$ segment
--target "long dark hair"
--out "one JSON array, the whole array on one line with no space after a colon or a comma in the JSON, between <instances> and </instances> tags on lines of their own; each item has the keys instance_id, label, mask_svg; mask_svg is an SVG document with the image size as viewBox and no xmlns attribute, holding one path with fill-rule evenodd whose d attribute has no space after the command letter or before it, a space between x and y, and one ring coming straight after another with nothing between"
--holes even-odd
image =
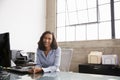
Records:
<instances>
[{"instance_id":1,"label":"long dark hair","mask_svg":"<svg viewBox=\"0 0 120 80\"><path fill-rule=\"evenodd\" d=\"M43 43L43 39L46 34L51 34L52 36L52 37L51 49L57 49L58 47L55 37L53 32L47 31L45 31L40 38L40 40L38 42L38 48L41 50L45 51L46 49Z\"/></svg>"}]
</instances>

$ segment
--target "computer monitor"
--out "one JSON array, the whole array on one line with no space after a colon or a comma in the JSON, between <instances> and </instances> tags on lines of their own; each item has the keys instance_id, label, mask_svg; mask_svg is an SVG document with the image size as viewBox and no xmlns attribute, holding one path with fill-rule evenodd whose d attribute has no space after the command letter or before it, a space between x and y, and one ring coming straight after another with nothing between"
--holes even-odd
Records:
<instances>
[{"instance_id":1,"label":"computer monitor","mask_svg":"<svg viewBox=\"0 0 120 80\"><path fill-rule=\"evenodd\" d=\"M9 32L5 32L7 33L0 33L0 66L5 67L11 67L11 54L10 47L9 36Z\"/></svg>"}]
</instances>

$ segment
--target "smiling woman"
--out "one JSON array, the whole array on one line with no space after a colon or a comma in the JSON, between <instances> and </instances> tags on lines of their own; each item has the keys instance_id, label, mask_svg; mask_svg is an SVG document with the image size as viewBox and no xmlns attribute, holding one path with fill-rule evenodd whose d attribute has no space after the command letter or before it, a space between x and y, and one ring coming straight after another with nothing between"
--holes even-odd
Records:
<instances>
[{"instance_id":1,"label":"smiling woman","mask_svg":"<svg viewBox=\"0 0 120 80\"><path fill-rule=\"evenodd\" d=\"M50 72L59 71L59 69L61 58L61 49L62 48L58 47L55 37L53 33L49 31L45 31L47 32L44 32L40 38L39 42L38 43L38 47L36 57L36 64L37 64L35 68L31 69L30 72L33 73L44 72L42 71L46 72Z\"/></svg>"}]
</instances>

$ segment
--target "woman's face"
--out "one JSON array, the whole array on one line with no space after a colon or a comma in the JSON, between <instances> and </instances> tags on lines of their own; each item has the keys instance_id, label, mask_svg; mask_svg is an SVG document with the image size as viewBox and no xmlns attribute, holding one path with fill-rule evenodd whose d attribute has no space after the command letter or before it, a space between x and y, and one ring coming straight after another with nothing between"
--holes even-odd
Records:
<instances>
[{"instance_id":1,"label":"woman's face","mask_svg":"<svg viewBox=\"0 0 120 80\"><path fill-rule=\"evenodd\" d=\"M52 42L53 38L52 39L52 34L46 34L43 38L43 43L46 48L50 48L50 46Z\"/></svg>"}]
</instances>

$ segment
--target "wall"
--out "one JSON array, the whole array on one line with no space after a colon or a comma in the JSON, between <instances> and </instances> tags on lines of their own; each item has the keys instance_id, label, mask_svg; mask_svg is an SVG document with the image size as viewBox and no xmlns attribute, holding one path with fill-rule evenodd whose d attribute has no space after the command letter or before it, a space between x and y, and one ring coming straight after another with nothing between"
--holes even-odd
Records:
<instances>
[{"instance_id":1,"label":"wall","mask_svg":"<svg viewBox=\"0 0 120 80\"><path fill-rule=\"evenodd\" d=\"M6 32L10 32L10 37L11 49L18 49L28 51L36 51L37 45L37 43L41 34L45 31L46 21L45 23L46 19L45 20L46 16L46 0L0 0L0 33Z\"/></svg>"},{"instance_id":2,"label":"wall","mask_svg":"<svg viewBox=\"0 0 120 80\"><path fill-rule=\"evenodd\" d=\"M56 25L56 0L47 0L46 3L46 30L52 31L52 32L56 33L56 27L55 29Z\"/></svg>"},{"instance_id":3,"label":"wall","mask_svg":"<svg viewBox=\"0 0 120 80\"><path fill-rule=\"evenodd\" d=\"M73 71L78 72L78 65L80 64L87 63L87 57L91 50L92 51L95 50L104 52L102 53L104 54L117 54L119 58L119 65L120 63L120 39L116 39L118 40L112 39L114 40L99 40L85 41L81 41L65 42L60 42L58 43L61 48L73 48L74 52L73 50L73 54L70 70ZM55 12L56 14L56 9L54 7L56 4L56 0L48 0L47 3L47 20L49 20L45 23L47 24L46 27L47 30L52 30L50 31L56 32L56 16Z\"/></svg>"},{"instance_id":4,"label":"wall","mask_svg":"<svg viewBox=\"0 0 120 80\"><path fill-rule=\"evenodd\" d=\"M100 51L104 53L102 54L117 54L119 59L119 65L120 63L120 39L116 39L116 40L114 39L112 40L99 40L85 41L68 42L60 42L59 45L60 46L63 48L73 48L73 53L71 65L70 70L73 71L78 72L78 66L79 64L83 64L88 62L88 55L90 52L91 51Z\"/></svg>"}]
</instances>

